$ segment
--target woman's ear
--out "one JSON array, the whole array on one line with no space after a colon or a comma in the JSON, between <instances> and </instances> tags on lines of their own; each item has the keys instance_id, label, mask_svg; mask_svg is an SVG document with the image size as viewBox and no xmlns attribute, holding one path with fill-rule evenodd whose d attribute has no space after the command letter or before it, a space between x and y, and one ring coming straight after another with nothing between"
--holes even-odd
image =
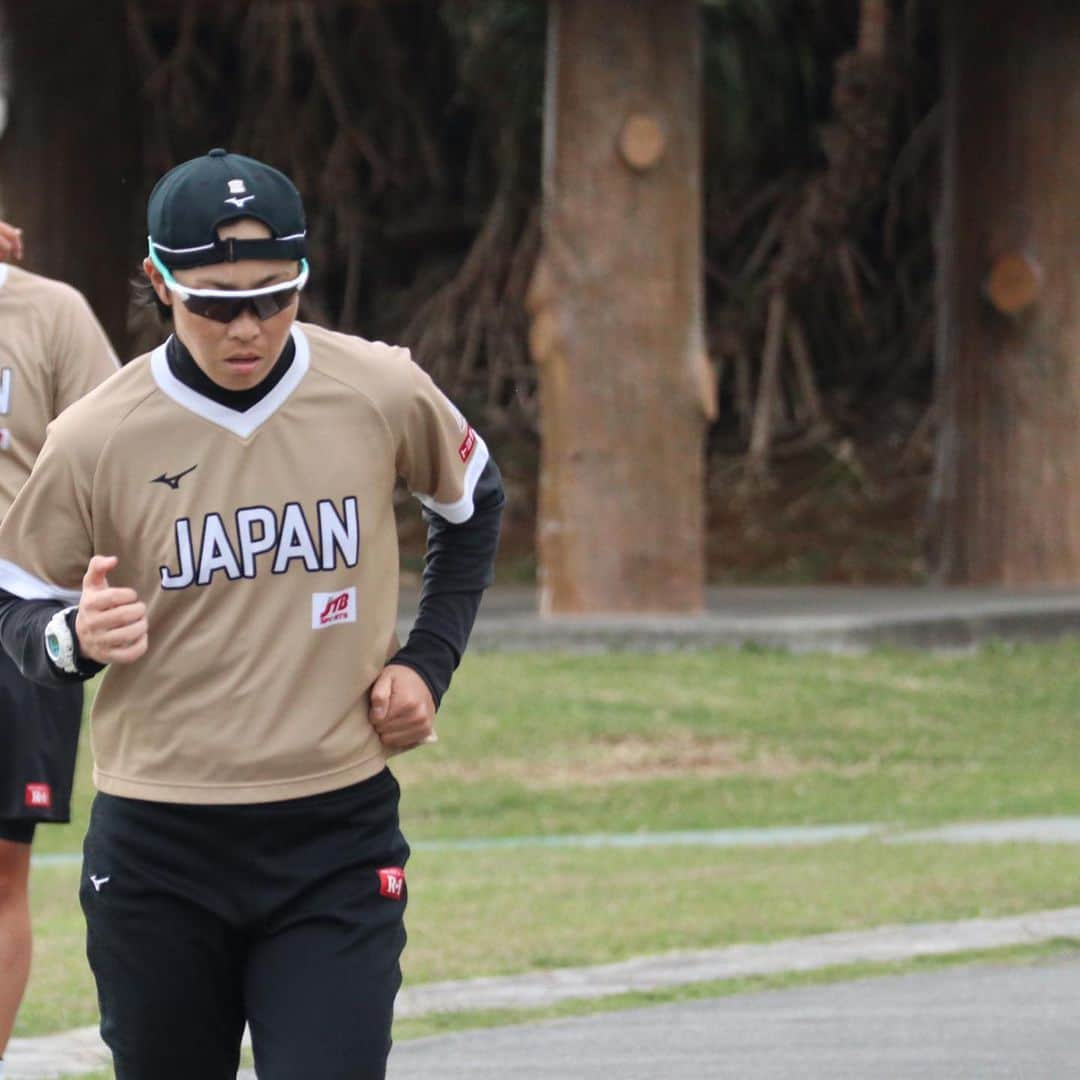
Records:
<instances>
[{"instance_id":1,"label":"woman's ear","mask_svg":"<svg viewBox=\"0 0 1080 1080\"><path fill-rule=\"evenodd\" d=\"M172 307L172 299L163 277L151 259L148 257L143 260L143 270L155 291L158 298L164 305Z\"/></svg>"}]
</instances>

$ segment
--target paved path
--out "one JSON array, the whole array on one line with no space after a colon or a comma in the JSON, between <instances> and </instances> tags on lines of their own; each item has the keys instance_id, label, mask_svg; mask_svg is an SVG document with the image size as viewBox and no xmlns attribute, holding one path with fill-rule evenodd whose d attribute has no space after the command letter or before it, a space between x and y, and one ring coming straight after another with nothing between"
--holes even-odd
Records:
<instances>
[{"instance_id":1,"label":"paved path","mask_svg":"<svg viewBox=\"0 0 1080 1080\"><path fill-rule=\"evenodd\" d=\"M746 1080L867 1080L875 1077L909 1080L1059 1080L1080 1076L1080 1019L1080 959L1069 958L1028 966L972 967L733 997L423 1039L397 1046L392 1054L388 1080L635 1080Z\"/></svg>"},{"instance_id":2,"label":"paved path","mask_svg":"<svg viewBox=\"0 0 1080 1080\"><path fill-rule=\"evenodd\" d=\"M879 587L823 586L787 587L740 586L708 589L706 611L694 616L637 615L537 617L537 591L527 587L504 587L488 590L469 647L490 650L571 649L594 651L613 648L651 650L750 644L801 651L812 650L856 651L884 644L922 648L962 648L993 639L1034 640L1080 634L1080 588L1007 589L980 587ZM399 632L406 633L415 607L415 592L403 591Z\"/></svg>"},{"instance_id":3,"label":"paved path","mask_svg":"<svg viewBox=\"0 0 1080 1080\"><path fill-rule=\"evenodd\" d=\"M1005 918L883 927L865 931L821 935L764 944L737 945L719 949L676 953L587 968L563 969L520 976L407 986L399 996L396 1014L402 1018L486 1008L528 1008L573 999L593 999L630 991L647 991L700 982L794 971L808 971L860 962L880 962L1066 939L1080 940L1080 907ZM93 1027L54 1036L11 1040L9 1055L9 1080L45 1080L64 1073L74 1075L102 1068L110 1060ZM492 1076L599 1077L601 1073L517 1072L508 1067L506 1072L478 1074ZM466 1071L452 1072L428 1068L427 1072L400 1073L401 1080L408 1076L449 1078L470 1075ZM654 1072L635 1075L662 1078L680 1075L654 1060ZM395 1059L408 1060L415 1051L404 1043ZM607 1069L603 1078L625 1075ZM680 1074L694 1078L711 1074L689 1072Z\"/></svg>"},{"instance_id":4,"label":"paved path","mask_svg":"<svg viewBox=\"0 0 1080 1080\"><path fill-rule=\"evenodd\" d=\"M642 992L750 976L812 971L864 962L877 963L1065 939L1080 940L1080 906L1014 917L886 926L868 930L826 934L759 944L744 944L715 949L682 951L592 967L558 969L517 976L493 977L407 987L400 993L395 1013L402 1018L479 1009L518 1009L537 1008L568 1000L593 999L630 992Z\"/></svg>"}]
</instances>

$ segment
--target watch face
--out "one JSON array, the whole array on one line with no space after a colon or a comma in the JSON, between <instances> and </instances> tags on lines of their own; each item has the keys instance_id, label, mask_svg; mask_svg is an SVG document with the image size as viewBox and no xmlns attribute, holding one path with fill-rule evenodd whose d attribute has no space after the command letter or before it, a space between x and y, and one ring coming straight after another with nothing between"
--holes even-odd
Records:
<instances>
[{"instance_id":1,"label":"watch face","mask_svg":"<svg viewBox=\"0 0 1080 1080\"><path fill-rule=\"evenodd\" d=\"M46 635L46 644L49 655L54 660L58 660L61 653L61 649L59 639L55 633L50 633Z\"/></svg>"}]
</instances>

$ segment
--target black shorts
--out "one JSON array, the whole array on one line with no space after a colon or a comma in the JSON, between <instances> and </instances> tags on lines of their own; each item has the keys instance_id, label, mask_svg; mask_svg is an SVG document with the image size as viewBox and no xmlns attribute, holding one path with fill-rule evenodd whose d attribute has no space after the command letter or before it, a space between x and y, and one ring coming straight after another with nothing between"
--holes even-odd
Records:
<instances>
[{"instance_id":1,"label":"black shorts","mask_svg":"<svg viewBox=\"0 0 1080 1080\"><path fill-rule=\"evenodd\" d=\"M27 845L32 845L36 828L36 823L31 821L0 821L0 840Z\"/></svg>"},{"instance_id":2,"label":"black shorts","mask_svg":"<svg viewBox=\"0 0 1080 1080\"><path fill-rule=\"evenodd\" d=\"M381 1080L385 1076L394 1001L401 979L399 961L405 942L403 917L407 895L402 871L409 851L398 825L398 784L387 769L367 781L314 797L258 805L204 806L153 803L98 794L85 841L80 898L87 921L87 953L98 988L102 1035L114 1055L115 1080L235 1080L245 1022L250 1026L259 1080Z\"/></svg>"},{"instance_id":3,"label":"black shorts","mask_svg":"<svg viewBox=\"0 0 1080 1080\"><path fill-rule=\"evenodd\" d=\"M0 837L16 840L18 836L5 836L6 831L25 835L26 826L44 822L67 822L70 818L70 803L83 703L82 683L56 688L41 686L25 678L5 652L0 649L0 826L5 828Z\"/></svg>"}]
</instances>

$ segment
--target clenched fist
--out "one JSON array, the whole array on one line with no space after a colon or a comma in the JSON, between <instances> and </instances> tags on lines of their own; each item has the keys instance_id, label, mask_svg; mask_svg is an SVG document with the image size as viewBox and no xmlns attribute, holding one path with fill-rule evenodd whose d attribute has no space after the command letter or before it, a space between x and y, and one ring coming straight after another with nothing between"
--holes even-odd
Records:
<instances>
[{"instance_id":1,"label":"clenched fist","mask_svg":"<svg viewBox=\"0 0 1080 1080\"><path fill-rule=\"evenodd\" d=\"M416 671L403 665L390 664L385 667L373 684L370 693L369 719L385 748L394 751L408 750L427 742L435 741L433 726L435 711L434 701L426 683Z\"/></svg>"},{"instance_id":2,"label":"clenched fist","mask_svg":"<svg viewBox=\"0 0 1080 1080\"><path fill-rule=\"evenodd\" d=\"M91 559L83 579L82 592L75 623L75 630L82 656L101 664L130 663L141 657L148 648L148 626L146 618L146 605L140 601L134 589L109 586L106 574L118 565L117 557L95 555Z\"/></svg>"}]
</instances>

